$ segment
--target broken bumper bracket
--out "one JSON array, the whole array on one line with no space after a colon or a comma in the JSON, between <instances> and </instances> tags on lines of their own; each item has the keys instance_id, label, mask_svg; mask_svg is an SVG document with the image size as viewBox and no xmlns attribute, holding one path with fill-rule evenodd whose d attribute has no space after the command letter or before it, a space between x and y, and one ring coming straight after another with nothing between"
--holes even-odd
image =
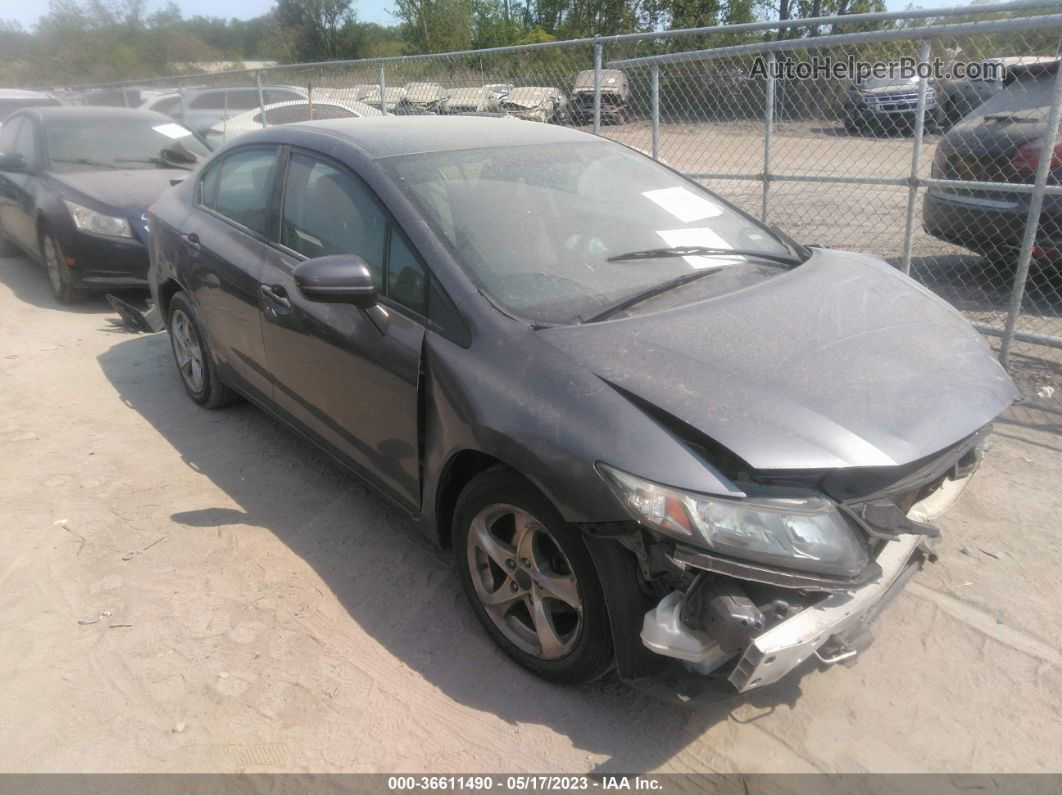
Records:
<instances>
[{"instance_id":1,"label":"broken bumper bracket","mask_svg":"<svg viewBox=\"0 0 1062 795\"><path fill-rule=\"evenodd\" d=\"M857 590L834 593L757 637L746 649L728 679L740 693L776 682L814 654L822 663L849 661L870 644L869 625L901 590L920 565L920 556L914 555L922 537L916 535L905 535L885 545L877 559L882 571L880 579Z\"/></svg>"}]
</instances>

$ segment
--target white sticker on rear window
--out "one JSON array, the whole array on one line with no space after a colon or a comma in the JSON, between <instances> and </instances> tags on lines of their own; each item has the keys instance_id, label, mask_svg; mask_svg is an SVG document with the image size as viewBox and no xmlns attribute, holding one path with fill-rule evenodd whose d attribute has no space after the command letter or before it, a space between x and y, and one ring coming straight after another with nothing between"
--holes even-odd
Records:
<instances>
[{"instance_id":1,"label":"white sticker on rear window","mask_svg":"<svg viewBox=\"0 0 1062 795\"><path fill-rule=\"evenodd\" d=\"M644 196L671 214L683 223L687 223L721 215L723 210L720 206L682 187L645 191Z\"/></svg>"},{"instance_id":2,"label":"white sticker on rear window","mask_svg":"<svg viewBox=\"0 0 1062 795\"><path fill-rule=\"evenodd\" d=\"M731 245L712 229L705 227L656 231L657 235L662 238L669 247L690 246L724 249L732 249ZM720 256L694 256L682 257L690 266L696 269L737 264L745 261L741 258L732 259Z\"/></svg>"},{"instance_id":3,"label":"white sticker on rear window","mask_svg":"<svg viewBox=\"0 0 1062 795\"><path fill-rule=\"evenodd\" d=\"M168 123L155 126L151 129L161 134L172 139L182 138L191 134L189 130L178 124L174 123Z\"/></svg>"}]
</instances>

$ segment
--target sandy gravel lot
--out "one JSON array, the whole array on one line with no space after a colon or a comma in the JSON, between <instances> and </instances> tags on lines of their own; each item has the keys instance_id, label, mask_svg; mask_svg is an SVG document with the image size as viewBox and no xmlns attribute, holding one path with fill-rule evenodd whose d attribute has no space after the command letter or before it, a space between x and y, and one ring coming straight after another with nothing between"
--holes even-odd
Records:
<instances>
[{"instance_id":1,"label":"sandy gravel lot","mask_svg":"<svg viewBox=\"0 0 1062 795\"><path fill-rule=\"evenodd\" d=\"M1062 401L1035 401L1012 410L997 426L994 451L964 503L945 520L940 562L920 574L877 626L878 641L852 668L815 669L729 705L682 706L659 702L612 679L574 690L545 685L512 665L486 641L461 595L447 555L433 549L409 524L302 441L246 403L214 413L195 406L182 393L164 335L126 334L101 300L68 310L53 303L43 274L24 259L0 259L0 610L0 771L297 771L574 772L597 771L1041 771L1062 769L1062 527Z\"/></svg>"}]
</instances>

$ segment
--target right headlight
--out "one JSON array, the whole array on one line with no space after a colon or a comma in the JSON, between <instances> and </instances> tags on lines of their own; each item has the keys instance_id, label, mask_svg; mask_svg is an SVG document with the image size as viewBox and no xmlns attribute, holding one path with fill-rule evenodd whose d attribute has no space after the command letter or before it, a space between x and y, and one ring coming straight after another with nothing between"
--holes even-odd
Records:
<instances>
[{"instance_id":1,"label":"right headlight","mask_svg":"<svg viewBox=\"0 0 1062 795\"><path fill-rule=\"evenodd\" d=\"M96 211L68 200L63 200L78 230L104 236L133 238L133 233L130 223L125 218L110 216Z\"/></svg>"},{"instance_id":2,"label":"right headlight","mask_svg":"<svg viewBox=\"0 0 1062 795\"><path fill-rule=\"evenodd\" d=\"M596 467L635 519L654 530L729 557L811 572L846 577L858 575L870 563L867 549L831 500L816 494L739 498L712 497L663 486L600 463Z\"/></svg>"}]
</instances>

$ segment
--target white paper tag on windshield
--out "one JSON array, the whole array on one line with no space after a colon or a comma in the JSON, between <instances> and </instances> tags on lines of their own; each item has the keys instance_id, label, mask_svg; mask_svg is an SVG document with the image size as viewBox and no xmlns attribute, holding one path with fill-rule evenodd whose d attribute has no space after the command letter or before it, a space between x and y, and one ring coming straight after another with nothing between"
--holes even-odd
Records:
<instances>
[{"instance_id":1,"label":"white paper tag on windshield","mask_svg":"<svg viewBox=\"0 0 1062 795\"><path fill-rule=\"evenodd\" d=\"M671 214L683 223L687 223L721 215L723 210L720 206L682 187L644 191L644 196Z\"/></svg>"},{"instance_id":2,"label":"white paper tag on windshield","mask_svg":"<svg viewBox=\"0 0 1062 795\"><path fill-rule=\"evenodd\" d=\"M155 126L151 129L161 134L172 139L182 138L191 134L189 130L178 124L174 123L168 123Z\"/></svg>"},{"instance_id":3,"label":"white paper tag on windshield","mask_svg":"<svg viewBox=\"0 0 1062 795\"><path fill-rule=\"evenodd\" d=\"M656 234L662 238L669 247L688 246L698 246L710 248L729 249L734 248L711 228L699 227L657 231ZM743 258L730 259L722 256L687 256L682 258L695 269L737 264L744 262Z\"/></svg>"}]
</instances>

